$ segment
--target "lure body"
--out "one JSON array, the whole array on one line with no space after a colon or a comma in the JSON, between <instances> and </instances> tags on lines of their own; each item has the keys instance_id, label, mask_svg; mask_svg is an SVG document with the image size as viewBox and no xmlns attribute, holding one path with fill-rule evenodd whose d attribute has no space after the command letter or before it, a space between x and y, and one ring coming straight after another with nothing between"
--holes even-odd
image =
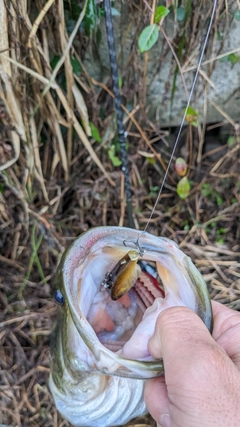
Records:
<instances>
[{"instance_id":1,"label":"lure body","mask_svg":"<svg viewBox=\"0 0 240 427\"><path fill-rule=\"evenodd\" d=\"M114 301L121 297L132 288L134 284L140 275L141 269L137 263L139 259L139 253L135 250L130 250L119 260L112 270L106 273L105 279L101 283L105 288L109 288L111 291L111 297Z\"/></svg>"},{"instance_id":2,"label":"lure body","mask_svg":"<svg viewBox=\"0 0 240 427\"><path fill-rule=\"evenodd\" d=\"M122 425L132 418L143 414L146 410L143 397L144 379L164 374L162 360L153 360L148 351L148 341L154 331L156 319L162 310L173 305L184 305L196 312L211 331L212 317L211 305L205 282L190 260L173 241L145 233L141 236L140 243L144 251L143 262L154 262L164 288L165 298L156 286L152 286L146 275L139 271L137 251L133 244L124 245L122 241L136 241L141 231L118 227L96 227L78 237L64 254L57 271L55 282L55 290L61 291L63 304L59 308L58 318L52 333L51 356L51 373L49 383L57 408L74 426L103 427ZM108 272L112 273L114 294L117 300L113 301L108 290L102 286L105 280L109 284ZM133 285L134 273L137 278ZM127 291L123 297L119 296Z\"/></svg>"}]
</instances>

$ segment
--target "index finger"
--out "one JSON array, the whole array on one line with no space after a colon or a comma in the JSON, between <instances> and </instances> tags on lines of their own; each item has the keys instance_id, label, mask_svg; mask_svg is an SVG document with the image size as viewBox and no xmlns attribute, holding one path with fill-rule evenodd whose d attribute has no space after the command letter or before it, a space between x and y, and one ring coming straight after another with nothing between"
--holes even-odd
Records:
<instances>
[{"instance_id":1,"label":"index finger","mask_svg":"<svg viewBox=\"0 0 240 427\"><path fill-rule=\"evenodd\" d=\"M240 371L240 313L229 308L215 301L212 301L213 313L213 322L214 326L212 335L215 340L226 352L235 364Z\"/></svg>"}]
</instances>

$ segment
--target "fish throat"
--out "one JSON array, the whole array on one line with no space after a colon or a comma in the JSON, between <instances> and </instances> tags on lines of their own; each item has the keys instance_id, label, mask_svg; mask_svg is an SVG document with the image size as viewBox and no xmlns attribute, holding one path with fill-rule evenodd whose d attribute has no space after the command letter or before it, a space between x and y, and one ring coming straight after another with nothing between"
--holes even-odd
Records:
<instances>
[{"instance_id":1,"label":"fish throat","mask_svg":"<svg viewBox=\"0 0 240 427\"><path fill-rule=\"evenodd\" d=\"M149 354L144 348L143 355L136 354L135 340L126 351L126 347L127 343L142 320L146 312L154 303L157 298L163 299L164 295L163 286L160 282L156 269L145 262L141 260L137 265L138 257L135 250L127 253L117 262L111 271L107 271L105 278L100 284L99 290L95 296L91 307L87 316L87 319L95 331L100 342L111 351L131 357L137 356L151 359ZM137 343L138 347L141 343Z\"/></svg>"}]
</instances>

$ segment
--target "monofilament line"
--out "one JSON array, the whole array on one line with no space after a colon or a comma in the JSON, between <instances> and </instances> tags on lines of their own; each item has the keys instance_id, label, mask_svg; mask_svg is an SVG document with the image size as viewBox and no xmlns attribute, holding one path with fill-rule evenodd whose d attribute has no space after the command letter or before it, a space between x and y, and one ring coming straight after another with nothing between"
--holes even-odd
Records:
<instances>
[{"instance_id":1,"label":"monofilament line","mask_svg":"<svg viewBox=\"0 0 240 427\"><path fill-rule=\"evenodd\" d=\"M217 4L217 0L214 0L214 2L210 20L207 32L202 49L199 60L196 72L191 89L189 96L189 97L185 111L183 117L178 133L170 158L159 192L152 210L146 225L142 233L144 233L147 229L154 213L162 192L170 167L172 161L177 147L182 130L187 113L187 111L191 101L196 84L200 69L203 59L204 54L207 44L215 13ZM139 240L142 234L141 234L138 239Z\"/></svg>"}]
</instances>

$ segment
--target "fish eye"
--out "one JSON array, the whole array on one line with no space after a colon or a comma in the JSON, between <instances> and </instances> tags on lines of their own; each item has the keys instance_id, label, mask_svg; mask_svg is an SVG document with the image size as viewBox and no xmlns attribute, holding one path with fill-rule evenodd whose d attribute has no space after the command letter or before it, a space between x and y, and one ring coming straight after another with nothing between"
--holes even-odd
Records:
<instances>
[{"instance_id":1,"label":"fish eye","mask_svg":"<svg viewBox=\"0 0 240 427\"><path fill-rule=\"evenodd\" d=\"M54 293L54 298L57 303L61 305L65 304L64 303L64 299L63 295L60 290L56 290Z\"/></svg>"}]
</instances>

